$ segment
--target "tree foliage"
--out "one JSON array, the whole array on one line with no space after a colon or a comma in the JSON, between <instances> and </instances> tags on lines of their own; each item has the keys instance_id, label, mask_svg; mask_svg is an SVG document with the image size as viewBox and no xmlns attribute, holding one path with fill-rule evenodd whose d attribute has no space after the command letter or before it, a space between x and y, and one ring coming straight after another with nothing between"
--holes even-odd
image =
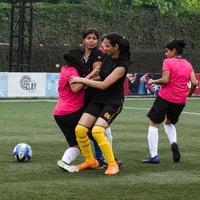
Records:
<instances>
[{"instance_id":1,"label":"tree foliage","mask_svg":"<svg viewBox=\"0 0 200 200\"><path fill-rule=\"evenodd\" d=\"M158 9L161 14L179 15L185 12L189 12L196 13L200 14L200 1L198 0L175 0L177 1L171 0L86 0L81 1L91 5L92 5L101 9L108 10L125 9L130 8L135 8L150 7L156 9Z\"/></svg>"}]
</instances>

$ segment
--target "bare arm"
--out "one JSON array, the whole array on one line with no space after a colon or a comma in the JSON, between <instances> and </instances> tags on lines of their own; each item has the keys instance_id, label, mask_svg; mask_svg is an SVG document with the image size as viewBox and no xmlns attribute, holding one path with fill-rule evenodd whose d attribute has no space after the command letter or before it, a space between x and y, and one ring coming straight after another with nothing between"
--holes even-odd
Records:
<instances>
[{"instance_id":1,"label":"bare arm","mask_svg":"<svg viewBox=\"0 0 200 200\"><path fill-rule=\"evenodd\" d=\"M102 62L98 61L98 62L93 63L93 70L85 77L89 79L94 79L99 76L99 74Z\"/></svg>"},{"instance_id":2,"label":"bare arm","mask_svg":"<svg viewBox=\"0 0 200 200\"><path fill-rule=\"evenodd\" d=\"M72 84L70 82L70 87L72 91L76 93L80 91L82 89L84 89L84 84L80 83L76 83Z\"/></svg>"},{"instance_id":3,"label":"bare arm","mask_svg":"<svg viewBox=\"0 0 200 200\"><path fill-rule=\"evenodd\" d=\"M198 80L197 82L194 71L193 70L190 76L191 85L188 95L188 97L191 97L196 88L198 84Z\"/></svg>"},{"instance_id":4,"label":"bare arm","mask_svg":"<svg viewBox=\"0 0 200 200\"><path fill-rule=\"evenodd\" d=\"M85 78L97 80L99 80L99 75L101 64L101 62L96 62L93 64L93 68L92 72L88 74ZM86 85L85 87L84 83L70 83L70 87L72 91L76 93L77 92L81 90L81 89L85 89Z\"/></svg>"},{"instance_id":5,"label":"bare arm","mask_svg":"<svg viewBox=\"0 0 200 200\"><path fill-rule=\"evenodd\" d=\"M170 72L168 71L163 71L162 76L161 78L156 80L151 79L150 78L148 83L150 84L163 85L164 85L168 83L169 82Z\"/></svg>"},{"instance_id":6,"label":"bare arm","mask_svg":"<svg viewBox=\"0 0 200 200\"><path fill-rule=\"evenodd\" d=\"M126 72L124 67L116 67L118 68L114 69L112 73L103 81L97 81L85 78L77 77L72 77L71 82L72 83L82 83L87 85L91 87L103 90L107 89L109 87L119 79L124 76L125 72Z\"/></svg>"}]
</instances>

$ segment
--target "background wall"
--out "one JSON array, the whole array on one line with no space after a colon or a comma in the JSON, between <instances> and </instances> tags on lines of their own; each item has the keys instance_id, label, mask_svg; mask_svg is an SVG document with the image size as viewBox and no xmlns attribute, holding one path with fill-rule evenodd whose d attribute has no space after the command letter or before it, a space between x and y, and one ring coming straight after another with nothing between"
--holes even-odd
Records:
<instances>
[{"instance_id":1,"label":"background wall","mask_svg":"<svg viewBox=\"0 0 200 200\"><path fill-rule=\"evenodd\" d=\"M190 14L186 12L177 16L176 15L160 14L160 12L150 7L135 9L126 8L125 10L103 10L97 7L81 4L66 4L34 3L33 39L32 72L55 72L59 71L55 67L56 63L63 64L62 54L68 49L76 46L81 43L81 35L82 31L89 27L97 27L101 34L113 31L121 32L130 42L133 62L130 67L130 71L139 72L161 72L164 45L170 40L175 37L179 37L184 38L187 44L184 55L191 61L197 73L200 72L200 42L199 38L200 32L200 15L194 14ZM10 4L0 2L0 71L8 71L9 35L9 30Z\"/></svg>"}]
</instances>

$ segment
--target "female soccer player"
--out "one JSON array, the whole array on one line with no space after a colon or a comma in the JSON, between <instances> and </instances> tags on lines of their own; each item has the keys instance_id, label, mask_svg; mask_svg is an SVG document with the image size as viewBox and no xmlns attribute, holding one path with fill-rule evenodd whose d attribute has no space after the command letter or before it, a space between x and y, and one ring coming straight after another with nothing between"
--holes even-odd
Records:
<instances>
[{"instance_id":1,"label":"female soccer player","mask_svg":"<svg viewBox=\"0 0 200 200\"><path fill-rule=\"evenodd\" d=\"M79 49L72 49L66 54L64 54L64 59L67 64L61 68L58 85L58 101L54 108L53 114L56 122L62 131L70 147L66 150L61 160L67 164L69 164L76 159L80 152L74 131L77 124L83 112L84 103L85 95L85 91L83 88L83 84L76 84L72 85L68 82L72 76L84 76L85 72L84 71L82 60L82 55ZM61 161L57 162L62 163Z\"/></svg>"},{"instance_id":2,"label":"female soccer player","mask_svg":"<svg viewBox=\"0 0 200 200\"><path fill-rule=\"evenodd\" d=\"M114 175L119 173L119 167L114 158L113 151L110 144L104 134L105 130L109 125L116 117L122 109L124 98L124 91L123 84L126 77L127 69L130 59L130 55L129 44L127 40L117 33L111 33L103 37L104 38L103 42L106 48L106 53L108 54L104 59L101 66L100 73L101 81L90 80L86 78L74 77L71 79L71 83L82 83L91 87L97 88L96 93L87 107L84 112L75 130L77 141L84 157L86 161L76 166L75 171L79 171L90 168L90 169L94 169L98 168L99 164L93 155L91 145L90 139L88 137L87 133L90 128L92 128L92 134L97 142L107 161L108 165L105 175Z\"/></svg>"},{"instance_id":3,"label":"female soccer player","mask_svg":"<svg viewBox=\"0 0 200 200\"><path fill-rule=\"evenodd\" d=\"M102 47L98 49L98 42L99 36L98 31L94 28L88 28L83 32L82 37L83 48L82 55L85 68L88 70L87 73L88 74L87 78L98 80L99 76L99 73L101 65L102 59L105 53ZM94 145L95 155L101 166L99 167L104 167L106 163L105 164L104 159L101 151L95 140L93 139L91 135L90 136L90 137L93 141ZM96 93L96 89L89 87L86 89L85 102L85 107L88 105L95 94ZM111 128L107 127L105 131L105 133L110 143L112 144L112 137Z\"/></svg>"},{"instance_id":4,"label":"female soccer player","mask_svg":"<svg viewBox=\"0 0 200 200\"><path fill-rule=\"evenodd\" d=\"M160 162L160 158L158 154L158 130L160 123L164 122L164 128L168 138L171 145L172 156L174 162L179 162L181 156L179 151L179 147L177 143L177 136L175 124L177 123L180 115L186 103L187 96L191 96L196 87L198 83L195 77L192 65L185 59L181 55L185 46L184 41L176 39L166 44L166 54L167 58L163 62L162 74L161 78L156 80L150 79L148 84L157 84L161 85L161 88L152 107L147 115L150 120L148 132L148 145L151 158L142 161L145 163L150 163L155 164ZM189 80L191 83L191 89L188 88L188 84Z\"/></svg>"},{"instance_id":5,"label":"female soccer player","mask_svg":"<svg viewBox=\"0 0 200 200\"><path fill-rule=\"evenodd\" d=\"M97 48L99 36L97 30L93 28L90 28L84 31L82 36L84 49L76 49L72 59L82 61L81 66L79 66L79 70L81 70L80 76L91 78L95 78L98 76L101 64L101 60L103 53ZM78 115L80 118L82 109L77 113L79 113L73 121L73 117L69 120L65 115L67 113L60 113L65 116L56 117L56 120L64 134L70 146L64 153L61 160L58 161L58 166L68 171L72 170L70 164L76 159L80 152L77 144L75 140L75 134L72 133L75 127L78 122ZM68 105L77 106L72 104L77 104L78 97L73 103L73 98L70 97L71 93L74 96L73 91L70 93L64 92L65 98L69 100L62 104L63 108L62 108L65 112L69 113L69 109L73 111ZM97 158L100 164L100 168L105 166L103 161L104 159L101 151L98 146L94 140L94 146L96 158ZM87 88L85 91L85 96L83 108L87 106L95 92L92 88ZM68 85L69 79L71 75L76 75L68 73L69 74L63 74L62 78L66 80L62 84L66 84L67 88L63 87L64 89L68 89L69 86L72 87L72 86ZM112 135L109 126L106 130L106 135L112 144ZM62 100L59 95L58 103L56 108L60 110L59 103ZM83 99L80 99L78 105L83 104ZM67 62L73 63L73 60L67 60ZM65 66L66 70L64 71L70 71ZM68 141L73 140L73 144ZM59 118L61 122L58 122ZM61 74L62 72L64 70L61 70ZM77 58L73 58L77 56ZM69 121L71 124L70 126ZM67 139L66 134L68 137ZM60 95L60 90L59 93ZM82 85L83 88L83 84Z\"/></svg>"}]
</instances>

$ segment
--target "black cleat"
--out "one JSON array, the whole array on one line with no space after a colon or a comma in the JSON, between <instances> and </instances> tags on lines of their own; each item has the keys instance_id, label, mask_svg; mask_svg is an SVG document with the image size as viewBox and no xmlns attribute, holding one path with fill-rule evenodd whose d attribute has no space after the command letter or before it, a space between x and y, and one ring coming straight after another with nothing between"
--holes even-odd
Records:
<instances>
[{"instance_id":1,"label":"black cleat","mask_svg":"<svg viewBox=\"0 0 200 200\"><path fill-rule=\"evenodd\" d=\"M173 160L175 162L179 162L181 157L179 150L178 144L176 143L172 143L171 148Z\"/></svg>"},{"instance_id":2,"label":"black cleat","mask_svg":"<svg viewBox=\"0 0 200 200\"><path fill-rule=\"evenodd\" d=\"M106 160L104 159L97 159L97 160L99 163L99 168L97 169L103 169L107 167L107 165L108 165ZM116 157L115 160L119 167L121 167L123 163L122 161L117 159Z\"/></svg>"},{"instance_id":3,"label":"black cleat","mask_svg":"<svg viewBox=\"0 0 200 200\"><path fill-rule=\"evenodd\" d=\"M105 160L103 159L97 159L97 160L99 164L98 170L99 169L103 169L107 167L107 164Z\"/></svg>"}]
</instances>

